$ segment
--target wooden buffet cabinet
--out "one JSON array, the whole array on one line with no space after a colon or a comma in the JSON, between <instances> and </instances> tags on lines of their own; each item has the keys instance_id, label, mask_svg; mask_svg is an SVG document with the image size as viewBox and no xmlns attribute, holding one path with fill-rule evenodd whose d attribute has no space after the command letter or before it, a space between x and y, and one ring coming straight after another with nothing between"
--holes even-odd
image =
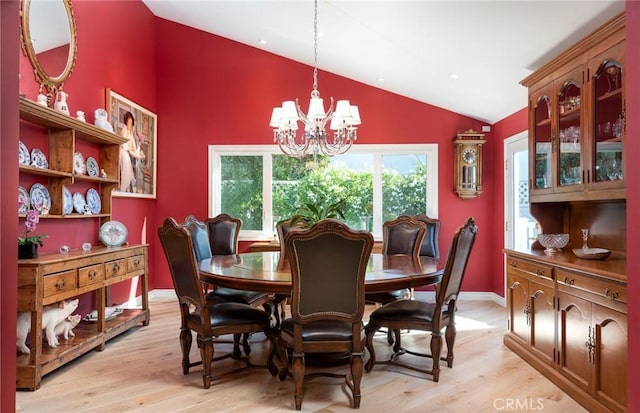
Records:
<instances>
[{"instance_id":1,"label":"wooden buffet cabinet","mask_svg":"<svg viewBox=\"0 0 640 413\"><path fill-rule=\"evenodd\" d=\"M138 245L112 248L98 247L87 252L76 250L64 255L57 253L43 254L35 259L19 260L18 269L18 311L31 311L30 354L17 356L17 388L34 390L39 387L42 376L93 349L103 350L106 341L140 323L148 326L149 318L147 270L148 266L147 245ZM56 303L86 293L96 291L96 302L98 317L96 322L83 321L73 329L75 336L69 340L60 339L59 347L52 348L43 342L42 323L42 306ZM110 320L105 320L106 290L111 285L132 279L139 276L142 305L137 309L127 309Z\"/></svg>"},{"instance_id":2,"label":"wooden buffet cabinet","mask_svg":"<svg viewBox=\"0 0 640 413\"><path fill-rule=\"evenodd\" d=\"M508 327L503 343L590 411L596 412L623 412L627 410L627 390L626 187L624 177L625 147L624 14L617 16L521 82L529 89L529 192L530 210L544 233L569 233L570 241L561 253L547 255L536 240L527 251L505 250ZM572 249L582 247L581 228L590 229L589 247L608 248L613 253L606 260L584 260L574 255Z\"/></svg>"},{"instance_id":3,"label":"wooden buffet cabinet","mask_svg":"<svg viewBox=\"0 0 640 413\"><path fill-rule=\"evenodd\" d=\"M93 349L103 350L106 341L140 323L145 326L149 323L148 288L148 245L135 245L110 248L95 245L87 252L77 249L64 254L58 252L41 254L38 258L18 260L18 311L31 312L31 329L29 337L30 354L17 354L16 388L34 390L40 386L42 376ZM48 169L21 164L19 168L21 180L39 181L47 186L51 200L50 213L41 215L39 219L52 219L64 221L64 225L72 225L80 220L95 220L98 225L111 219L112 190L116 188L119 181L119 145L125 142L124 138L43 106L24 98L20 98L19 106L20 110L21 128L40 127L48 136L48 145L43 149L48 155ZM57 303L87 293L94 293L98 320L82 321L73 330L76 335L69 340L61 339L58 347L52 348L43 342L42 319L43 306ZM99 214L65 213L63 206L63 190L66 185L76 185L80 188L90 187L96 189L100 195L101 209ZM141 304L139 308L127 309L108 321L104 316L109 286L122 282L131 282L141 294ZM100 168L104 170L106 177L74 173L74 154L78 149L78 143L96 152ZM136 277L140 281L138 285L130 281Z\"/></svg>"}]
</instances>

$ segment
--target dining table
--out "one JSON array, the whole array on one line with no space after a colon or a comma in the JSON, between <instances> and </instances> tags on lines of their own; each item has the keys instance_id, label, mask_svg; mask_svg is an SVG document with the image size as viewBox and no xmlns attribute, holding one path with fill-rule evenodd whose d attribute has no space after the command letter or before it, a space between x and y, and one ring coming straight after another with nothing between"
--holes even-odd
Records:
<instances>
[{"instance_id":1,"label":"dining table","mask_svg":"<svg viewBox=\"0 0 640 413\"><path fill-rule=\"evenodd\" d=\"M199 277L202 282L216 286L244 290L273 293L284 296L289 296L292 288L291 277L291 272L288 262L280 256L280 252L270 251L263 251L229 255L215 255L199 262ZM438 260L428 257L405 255L386 255L378 253L372 253L369 258L366 271L365 284L365 292L370 293L412 288L437 284L441 279L443 271L438 269Z\"/></svg>"}]
</instances>

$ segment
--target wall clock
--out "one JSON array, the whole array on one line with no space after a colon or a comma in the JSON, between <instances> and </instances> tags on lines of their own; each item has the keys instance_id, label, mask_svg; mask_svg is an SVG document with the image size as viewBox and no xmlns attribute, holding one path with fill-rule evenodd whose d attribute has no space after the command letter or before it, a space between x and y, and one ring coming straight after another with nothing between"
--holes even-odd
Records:
<instances>
[{"instance_id":1,"label":"wall clock","mask_svg":"<svg viewBox=\"0 0 640 413\"><path fill-rule=\"evenodd\" d=\"M474 198L478 196L482 193L482 145L486 142L484 134L469 130L465 132L457 134L453 141L455 146L454 163L454 190L460 198Z\"/></svg>"}]
</instances>

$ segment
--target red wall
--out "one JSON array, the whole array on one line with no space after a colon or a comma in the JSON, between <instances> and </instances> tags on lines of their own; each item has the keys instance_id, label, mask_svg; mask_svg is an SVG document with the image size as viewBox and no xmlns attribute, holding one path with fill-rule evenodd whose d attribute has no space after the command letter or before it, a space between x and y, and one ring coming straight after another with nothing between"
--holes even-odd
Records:
<instances>
[{"instance_id":1,"label":"red wall","mask_svg":"<svg viewBox=\"0 0 640 413\"><path fill-rule=\"evenodd\" d=\"M97 108L104 108L106 103L106 89L109 88L152 111L156 110L156 65L155 58L156 36L156 19L142 2L110 2L92 1L73 2L77 31L77 61L71 76L64 85L64 89L69 95L68 104L73 115L78 110L85 110L89 123L94 121L93 111ZM113 197L112 218L126 224L129 233L128 241L134 244L153 240L155 214L155 200ZM68 245L72 248L78 248L85 242L98 243L99 221L94 219L67 221L41 219L36 234L49 234L42 251L57 251L61 245ZM38 90L31 66L26 56L20 53L20 88L31 99L35 100ZM46 134L28 124L20 129L21 137L30 149L34 147L46 148ZM118 304L129 299L128 285L124 283L111 288L111 304ZM86 156L97 156L97 148L79 141L79 149ZM20 184L28 188L34 181L41 181L37 177L20 176ZM72 185L70 190L83 192L89 187L80 183ZM83 299L79 313L93 305ZM153 277L153 260L150 260L151 278Z\"/></svg>"},{"instance_id":2,"label":"red wall","mask_svg":"<svg viewBox=\"0 0 640 413\"><path fill-rule=\"evenodd\" d=\"M272 144L272 133L268 123L272 108L285 100L298 97L305 102L311 90L311 67L232 41L158 18L157 69L159 125L161 135L158 148L159 181L155 228L167 215L182 221L188 213L203 218L207 215L207 146L211 144ZM464 286L466 291L488 291L492 289L492 277L490 264L494 198L496 189L493 184L495 143L490 135L486 144L485 193L478 199L461 201L453 191L453 146L451 141L456 133L473 128L479 131L481 122L325 72L319 72L319 89L325 100L348 98L359 107L363 122L359 130L358 143L439 143L439 216L442 221L441 240L443 250L447 250L453 233L470 213L476 218L480 231ZM156 254L156 288L171 288L171 280L162 254Z\"/></svg>"}]
</instances>

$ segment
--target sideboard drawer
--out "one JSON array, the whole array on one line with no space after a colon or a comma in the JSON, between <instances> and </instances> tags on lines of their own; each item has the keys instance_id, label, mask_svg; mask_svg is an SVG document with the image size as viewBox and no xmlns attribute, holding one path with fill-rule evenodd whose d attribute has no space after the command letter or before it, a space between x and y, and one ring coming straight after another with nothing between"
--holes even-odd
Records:
<instances>
[{"instance_id":1,"label":"sideboard drawer","mask_svg":"<svg viewBox=\"0 0 640 413\"><path fill-rule=\"evenodd\" d=\"M522 271L535 276L542 277L552 280L554 279L553 274L553 267L536 262L532 261L523 260L516 258L508 256L507 259L507 267L509 271Z\"/></svg>"},{"instance_id":2,"label":"sideboard drawer","mask_svg":"<svg viewBox=\"0 0 640 413\"><path fill-rule=\"evenodd\" d=\"M73 270L50 274L44 277L44 292L43 296L46 297L69 291L74 291L77 287L77 272L74 268Z\"/></svg>"},{"instance_id":3,"label":"sideboard drawer","mask_svg":"<svg viewBox=\"0 0 640 413\"><path fill-rule=\"evenodd\" d=\"M609 299L627 303L627 295L626 286L615 282L598 278L575 273L561 269L556 270L558 284L589 292Z\"/></svg>"},{"instance_id":4,"label":"sideboard drawer","mask_svg":"<svg viewBox=\"0 0 640 413\"><path fill-rule=\"evenodd\" d=\"M107 279L110 278L125 275L127 272L127 258L126 258L105 262L105 274Z\"/></svg>"},{"instance_id":5,"label":"sideboard drawer","mask_svg":"<svg viewBox=\"0 0 640 413\"><path fill-rule=\"evenodd\" d=\"M130 257L129 256L127 263L127 268L128 272L133 272L143 270L145 269L145 264L144 255L138 255Z\"/></svg>"},{"instance_id":6,"label":"sideboard drawer","mask_svg":"<svg viewBox=\"0 0 640 413\"><path fill-rule=\"evenodd\" d=\"M104 266L101 262L100 264L93 265L85 267L78 268L78 286L81 287L103 281L105 278Z\"/></svg>"}]
</instances>

